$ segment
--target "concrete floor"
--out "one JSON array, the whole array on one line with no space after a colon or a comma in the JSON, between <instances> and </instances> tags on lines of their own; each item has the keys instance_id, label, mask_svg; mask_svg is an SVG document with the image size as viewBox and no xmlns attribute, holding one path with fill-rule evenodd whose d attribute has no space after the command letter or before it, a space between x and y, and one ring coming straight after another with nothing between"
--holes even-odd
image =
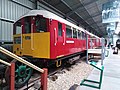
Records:
<instances>
[{"instance_id":1,"label":"concrete floor","mask_svg":"<svg viewBox=\"0 0 120 90\"><path fill-rule=\"evenodd\" d=\"M110 52L108 57L105 58L104 63L104 71L102 85L100 90L116 90L120 90L120 55L119 54L117 55L111 53L114 51L110 50L108 51ZM99 82L99 76L100 74L98 70L96 69L94 69L90 75L89 74L88 79L94 80L98 80ZM100 89L97 89L85 86L80 86L78 90L98 90Z\"/></svg>"}]
</instances>

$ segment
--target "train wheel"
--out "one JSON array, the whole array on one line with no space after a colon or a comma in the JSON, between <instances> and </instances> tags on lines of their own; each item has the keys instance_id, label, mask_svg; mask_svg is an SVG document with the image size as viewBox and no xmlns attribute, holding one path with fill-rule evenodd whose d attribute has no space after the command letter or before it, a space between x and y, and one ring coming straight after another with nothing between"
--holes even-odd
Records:
<instances>
[{"instance_id":1,"label":"train wheel","mask_svg":"<svg viewBox=\"0 0 120 90\"><path fill-rule=\"evenodd\" d=\"M15 62L15 86L16 88L20 88L24 86L29 80L31 78L32 72L33 71L32 68L31 68L26 65L21 63L21 62L14 60L11 62ZM10 81L9 77L9 74L8 74L10 70L9 67L7 67L5 75L6 79L6 81L9 85L9 79Z\"/></svg>"}]
</instances>

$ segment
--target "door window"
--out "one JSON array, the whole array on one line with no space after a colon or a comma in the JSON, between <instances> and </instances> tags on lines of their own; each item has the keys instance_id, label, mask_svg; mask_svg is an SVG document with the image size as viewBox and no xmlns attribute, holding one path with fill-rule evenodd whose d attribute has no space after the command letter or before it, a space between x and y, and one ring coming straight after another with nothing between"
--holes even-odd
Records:
<instances>
[{"instance_id":1,"label":"door window","mask_svg":"<svg viewBox=\"0 0 120 90\"><path fill-rule=\"evenodd\" d=\"M73 38L77 38L77 32L75 28L73 28Z\"/></svg>"},{"instance_id":2,"label":"door window","mask_svg":"<svg viewBox=\"0 0 120 90\"><path fill-rule=\"evenodd\" d=\"M24 20L24 33L31 33L31 18L29 17L25 17Z\"/></svg>"},{"instance_id":3,"label":"door window","mask_svg":"<svg viewBox=\"0 0 120 90\"><path fill-rule=\"evenodd\" d=\"M86 39L86 35L83 31L82 33L82 39L85 40Z\"/></svg>"},{"instance_id":4,"label":"door window","mask_svg":"<svg viewBox=\"0 0 120 90\"><path fill-rule=\"evenodd\" d=\"M81 39L82 35L81 31L78 31L78 39Z\"/></svg>"},{"instance_id":5,"label":"door window","mask_svg":"<svg viewBox=\"0 0 120 90\"><path fill-rule=\"evenodd\" d=\"M21 20L17 21L14 25L14 34L21 34L22 33Z\"/></svg>"},{"instance_id":6,"label":"door window","mask_svg":"<svg viewBox=\"0 0 120 90\"><path fill-rule=\"evenodd\" d=\"M66 25L66 37L68 38L72 38L72 31L70 26Z\"/></svg>"},{"instance_id":7,"label":"door window","mask_svg":"<svg viewBox=\"0 0 120 90\"><path fill-rule=\"evenodd\" d=\"M61 36L62 36L62 24L58 22L58 35Z\"/></svg>"}]
</instances>

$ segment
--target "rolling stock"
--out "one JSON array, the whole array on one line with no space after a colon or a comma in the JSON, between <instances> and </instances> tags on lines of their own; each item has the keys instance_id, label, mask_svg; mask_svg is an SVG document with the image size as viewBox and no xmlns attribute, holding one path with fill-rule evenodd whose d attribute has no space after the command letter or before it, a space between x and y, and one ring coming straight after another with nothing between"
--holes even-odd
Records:
<instances>
[{"instance_id":1,"label":"rolling stock","mask_svg":"<svg viewBox=\"0 0 120 90\"><path fill-rule=\"evenodd\" d=\"M77 58L77 59L85 53L86 49L86 36L88 36L88 48L95 48L100 46L101 45L101 41L100 38L93 34L85 30L84 28L76 26L76 25L48 11L44 10L32 10L26 14L18 19L14 24L13 29L13 53L19 56L24 58L29 61L34 63L35 62L40 66L46 67L48 65L52 63L55 63L57 67L61 66L62 62L64 63L64 61L70 61L70 62ZM16 82L16 87L21 87L25 85L30 78L31 74L32 76L32 70L31 72L30 68L25 65L18 63L16 63L16 73L15 71L16 77L15 76ZM68 58L70 59L65 59Z\"/></svg>"},{"instance_id":2,"label":"rolling stock","mask_svg":"<svg viewBox=\"0 0 120 90\"><path fill-rule=\"evenodd\" d=\"M91 47L96 47L100 45L100 41L98 37L88 32L82 28L75 25L60 17L50 12L43 10L32 10L27 14L23 16L15 22L14 27L14 38L13 52L18 55L21 56L36 58L38 58L50 60L55 60L59 58L64 57L77 53L81 52L86 50L86 36L87 34L90 39L89 41L92 40L92 45L91 42L88 45L90 49L90 44L93 46ZM91 37L93 38L95 39L91 39Z\"/></svg>"}]
</instances>

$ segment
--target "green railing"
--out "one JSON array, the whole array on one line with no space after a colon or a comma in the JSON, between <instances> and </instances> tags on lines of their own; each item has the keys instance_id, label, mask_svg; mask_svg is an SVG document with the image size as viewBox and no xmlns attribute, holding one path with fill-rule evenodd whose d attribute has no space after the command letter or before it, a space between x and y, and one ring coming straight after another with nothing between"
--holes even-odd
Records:
<instances>
[{"instance_id":1,"label":"green railing","mask_svg":"<svg viewBox=\"0 0 120 90\"><path fill-rule=\"evenodd\" d=\"M100 71L100 77L99 81L96 81L87 79L81 80L83 81L79 84L81 85L95 88L100 89L101 88L102 80L103 73L104 67L103 65L97 66L96 62L91 62L90 65L94 67ZM85 83L87 82L91 82L91 84ZM96 85L97 83L97 87Z\"/></svg>"}]
</instances>

